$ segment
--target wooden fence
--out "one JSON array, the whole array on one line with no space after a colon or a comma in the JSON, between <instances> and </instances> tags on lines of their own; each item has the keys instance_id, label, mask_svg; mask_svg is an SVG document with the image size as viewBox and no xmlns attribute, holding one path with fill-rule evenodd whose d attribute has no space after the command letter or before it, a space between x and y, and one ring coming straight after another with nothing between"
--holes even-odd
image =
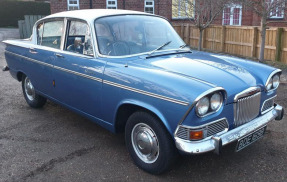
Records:
<instances>
[{"instance_id":1,"label":"wooden fence","mask_svg":"<svg viewBox=\"0 0 287 182\"><path fill-rule=\"evenodd\" d=\"M260 46L261 40L260 31L260 27L242 26L212 26L204 30L203 35L202 46L203 50L207 50L215 52L221 52L246 57L259 58ZM264 58L267 60L276 61L280 61L287 64L287 28L270 27L266 33L265 49ZM182 37L186 44L190 45L193 48L197 48L199 39L199 30L194 26L187 24L180 25L173 25L178 34Z\"/></svg>"},{"instance_id":2,"label":"wooden fence","mask_svg":"<svg viewBox=\"0 0 287 182\"><path fill-rule=\"evenodd\" d=\"M32 34L32 30L35 23L35 22L45 16L41 15L25 15L24 18L24 20L19 20L18 23L20 37L21 39L25 38L29 38Z\"/></svg>"}]
</instances>

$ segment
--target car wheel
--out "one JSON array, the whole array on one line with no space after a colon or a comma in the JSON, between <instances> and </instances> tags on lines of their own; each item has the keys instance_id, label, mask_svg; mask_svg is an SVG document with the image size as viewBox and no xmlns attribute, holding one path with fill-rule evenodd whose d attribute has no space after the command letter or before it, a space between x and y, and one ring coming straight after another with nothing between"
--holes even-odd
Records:
<instances>
[{"instance_id":1,"label":"car wheel","mask_svg":"<svg viewBox=\"0 0 287 182\"><path fill-rule=\"evenodd\" d=\"M144 111L140 111L135 113L130 116L127 122L125 129L125 139L127 147L131 157L136 165L140 168L150 173L155 174L159 174L169 169L176 159L178 155L178 153L173 140L163 124L154 116Z\"/></svg>"},{"instance_id":2,"label":"car wheel","mask_svg":"<svg viewBox=\"0 0 287 182\"><path fill-rule=\"evenodd\" d=\"M25 99L29 106L33 107L34 108L39 108L44 106L46 102L47 99L41 96L36 93L33 85L30 79L25 75L23 75L22 80L22 88Z\"/></svg>"}]
</instances>

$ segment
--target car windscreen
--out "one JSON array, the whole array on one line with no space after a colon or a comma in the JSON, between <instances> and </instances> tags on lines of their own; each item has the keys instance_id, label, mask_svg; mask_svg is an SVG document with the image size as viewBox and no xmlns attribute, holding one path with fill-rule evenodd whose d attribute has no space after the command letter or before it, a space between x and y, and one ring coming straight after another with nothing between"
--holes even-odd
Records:
<instances>
[{"instance_id":1,"label":"car windscreen","mask_svg":"<svg viewBox=\"0 0 287 182\"><path fill-rule=\"evenodd\" d=\"M179 49L184 43L170 24L169 22L162 18L153 16L139 15L121 15L119 16L112 16L100 18L95 21L95 27L96 33L99 52L103 55L112 56L124 56L143 53L147 53L152 51L156 49L161 50L168 50Z\"/></svg>"}]
</instances>

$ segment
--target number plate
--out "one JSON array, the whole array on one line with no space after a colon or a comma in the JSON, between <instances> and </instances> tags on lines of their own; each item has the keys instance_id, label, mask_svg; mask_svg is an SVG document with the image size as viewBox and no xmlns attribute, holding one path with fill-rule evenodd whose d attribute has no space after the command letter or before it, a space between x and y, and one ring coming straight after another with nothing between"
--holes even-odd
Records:
<instances>
[{"instance_id":1,"label":"number plate","mask_svg":"<svg viewBox=\"0 0 287 182\"><path fill-rule=\"evenodd\" d=\"M236 152L237 152L243 149L256 141L261 138L262 138L265 132L266 128L266 126L263 127L252 133L248 135L243 138L239 139L236 147Z\"/></svg>"}]
</instances>

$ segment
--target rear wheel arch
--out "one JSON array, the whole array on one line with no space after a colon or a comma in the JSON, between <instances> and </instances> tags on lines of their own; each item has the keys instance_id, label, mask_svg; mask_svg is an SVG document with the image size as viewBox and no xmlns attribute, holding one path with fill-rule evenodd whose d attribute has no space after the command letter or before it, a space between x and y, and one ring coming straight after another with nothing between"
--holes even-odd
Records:
<instances>
[{"instance_id":1,"label":"rear wheel arch","mask_svg":"<svg viewBox=\"0 0 287 182\"><path fill-rule=\"evenodd\" d=\"M156 117L159 121L163 122L162 123L166 128L169 133L173 133L172 132L169 125L167 121L164 117L162 113L155 108L149 105L145 104L124 103L120 105L117 110L115 120L115 131L118 133L124 132L126 123L129 117L134 113L138 111L143 111L148 113Z\"/></svg>"}]
</instances>

